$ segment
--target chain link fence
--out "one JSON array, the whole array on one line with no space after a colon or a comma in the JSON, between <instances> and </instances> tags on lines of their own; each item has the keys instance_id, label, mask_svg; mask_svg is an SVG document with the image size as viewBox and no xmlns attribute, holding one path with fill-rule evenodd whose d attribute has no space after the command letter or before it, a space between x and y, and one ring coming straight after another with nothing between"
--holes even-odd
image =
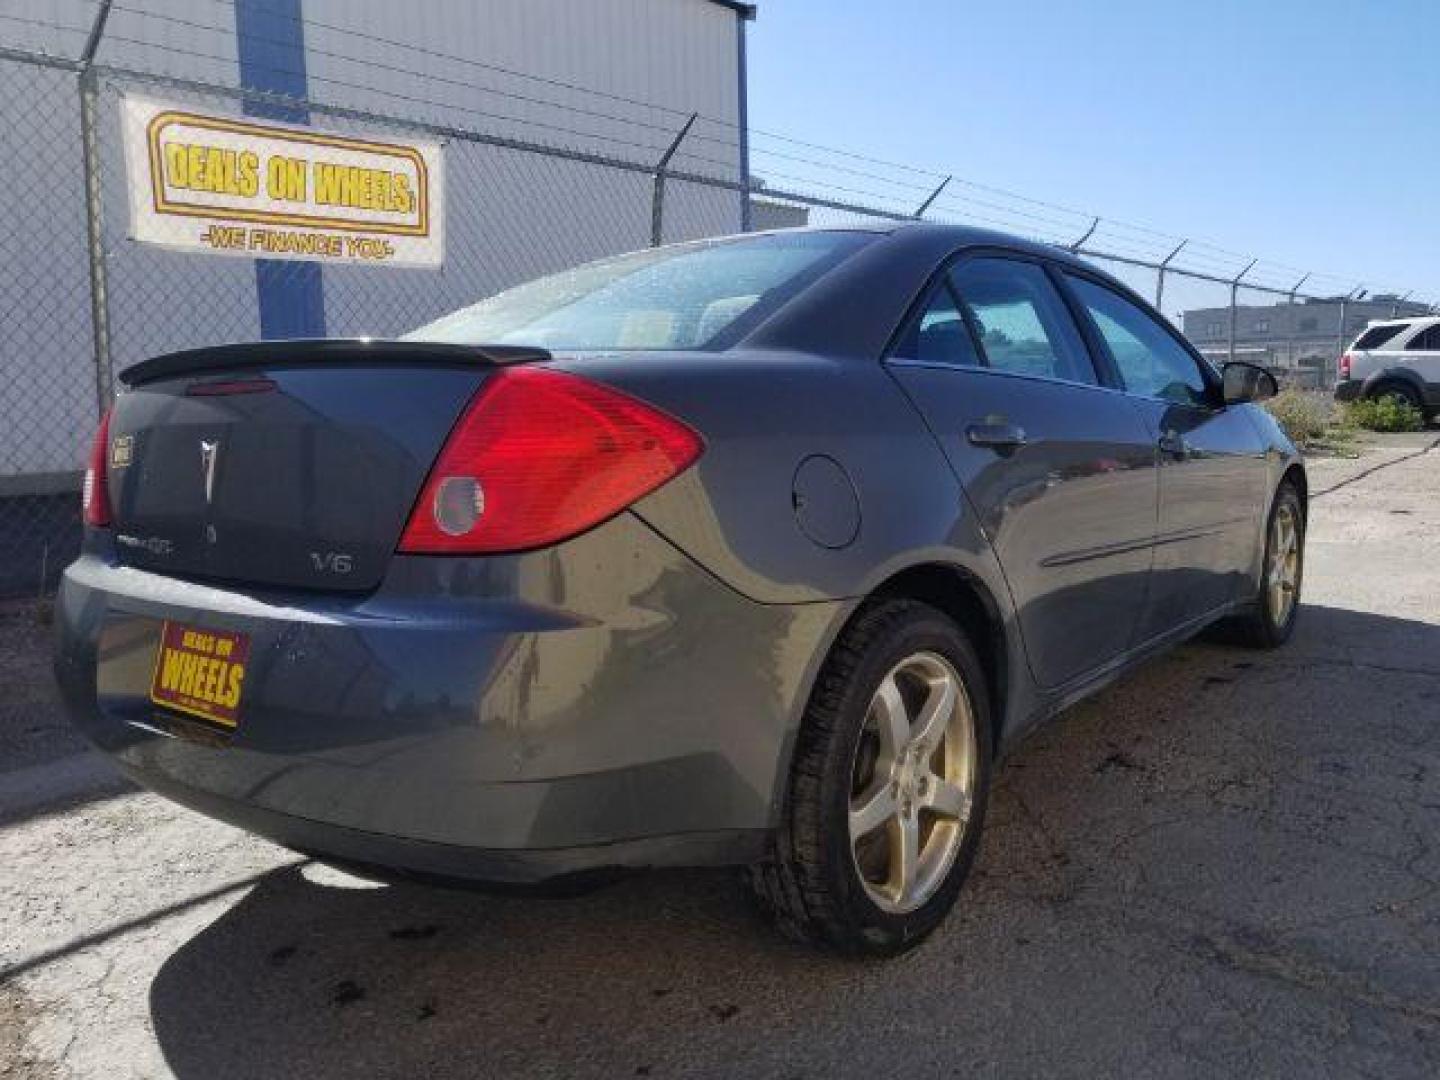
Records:
<instances>
[{"instance_id":1,"label":"chain link fence","mask_svg":"<svg viewBox=\"0 0 1440 1080\"><path fill-rule=\"evenodd\" d=\"M6 154L24 153L33 167L14 170L0 212L0 394L0 596L41 590L78 551L80 528L75 476L97 416L96 372L93 346L78 95L74 72L0 58L0 117Z\"/></svg>"},{"instance_id":2,"label":"chain link fence","mask_svg":"<svg viewBox=\"0 0 1440 1080\"><path fill-rule=\"evenodd\" d=\"M1255 359L1310 385L1323 386L1334 356L1365 320L1390 312L1357 303L1353 284L1323 294L1281 281L1290 271L1144 228L1109 222L975 184L762 132L743 133L733 123L598 93L594 101L557 103L493 87L479 95L464 58L439 56L410 72L428 91L400 95L406 116L372 108L363 83L348 81L333 42L351 31L319 23L309 31L332 61L302 99L195 78L195 64L128 66L96 61L110 2L65 0L69 23L0 17L46 29L45 51L0 45L0 98L7 155L27 160L0 206L0 293L6 307L0 351L0 596L45 593L79 548L78 488L85 450L118 370L158 352L264 336L254 259L183 254L130 240L122 101L128 96L156 98L198 113L298 117L330 135L436 141L443 143L446 198L443 266L384 270L338 263L324 266L323 332L330 336L392 336L518 282L612 253L755 228L927 219L996 227L1076 249L1152 300L1211 357ZM302 287L314 263L266 261L280 287ZM168 52L156 33L156 55L226 59L218 54ZM146 44L143 22L123 28L132 45ZM152 16L185 26L201 26L188 14ZM1423 310L1408 301L1393 300L1394 314Z\"/></svg>"}]
</instances>

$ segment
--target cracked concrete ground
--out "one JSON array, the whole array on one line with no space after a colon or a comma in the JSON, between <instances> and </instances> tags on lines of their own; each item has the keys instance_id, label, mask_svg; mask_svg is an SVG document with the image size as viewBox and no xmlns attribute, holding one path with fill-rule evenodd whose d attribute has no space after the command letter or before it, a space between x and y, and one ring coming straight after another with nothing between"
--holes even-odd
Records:
<instances>
[{"instance_id":1,"label":"cracked concrete ground","mask_svg":"<svg viewBox=\"0 0 1440 1080\"><path fill-rule=\"evenodd\" d=\"M956 913L930 944L888 965L837 961L782 942L757 920L733 874L698 872L640 877L575 900L499 897L410 886L370 887L111 781L60 724L45 672L45 632L29 607L0 612L0 1041L0 1077L571 1076L1317 1076L1436 1077L1440 1068L1440 457L1433 435L1389 442L1356 462L1316 461L1305 609L1293 644L1269 655L1198 642L1151 664L1042 731L1015 753L1000 775L981 857Z\"/></svg>"}]
</instances>

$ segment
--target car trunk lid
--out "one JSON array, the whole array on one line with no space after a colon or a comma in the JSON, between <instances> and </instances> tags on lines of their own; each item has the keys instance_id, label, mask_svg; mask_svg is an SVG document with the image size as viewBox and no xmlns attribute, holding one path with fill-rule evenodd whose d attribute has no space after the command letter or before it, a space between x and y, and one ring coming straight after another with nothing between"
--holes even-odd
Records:
<instances>
[{"instance_id":1,"label":"car trunk lid","mask_svg":"<svg viewBox=\"0 0 1440 1080\"><path fill-rule=\"evenodd\" d=\"M109 428L108 479L118 557L126 564L171 575L251 585L354 592L371 590L379 583L429 469L460 413L496 367L549 358L542 350L367 341L287 341L216 347L152 358L121 373L126 390L118 397Z\"/></svg>"}]
</instances>

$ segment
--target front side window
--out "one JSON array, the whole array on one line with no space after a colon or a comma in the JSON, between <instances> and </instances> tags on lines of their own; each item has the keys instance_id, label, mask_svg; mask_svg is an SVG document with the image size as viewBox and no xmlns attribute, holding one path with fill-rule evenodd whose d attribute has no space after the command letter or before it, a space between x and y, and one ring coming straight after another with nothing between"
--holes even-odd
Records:
<instances>
[{"instance_id":1,"label":"front side window","mask_svg":"<svg viewBox=\"0 0 1440 1080\"><path fill-rule=\"evenodd\" d=\"M746 312L772 310L870 239L864 232L818 231L767 234L654 249L606 259L520 285L412 331L405 340L470 344L513 344L572 351L635 350L703 350Z\"/></svg>"},{"instance_id":2,"label":"front side window","mask_svg":"<svg viewBox=\"0 0 1440 1080\"><path fill-rule=\"evenodd\" d=\"M1133 393L1184 404L1207 405L1210 399L1208 384L1198 364L1188 351L1157 321L1138 307L1118 294L1087 279L1066 274L1067 278L1081 303L1088 311L1114 359L1126 389Z\"/></svg>"},{"instance_id":3,"label":"front side window","mask_svg":"<svg viewBox=\"0 0 1440 1080\"><path fill-rule=\"evenodd\" d=\"M951 281L978 336L982 363L995 370L1089 384L1099 382L1083 342L1063 302L1042 267L1032 263L983 256L963 262L951 272Z\"/></svg>"}]
</instances>

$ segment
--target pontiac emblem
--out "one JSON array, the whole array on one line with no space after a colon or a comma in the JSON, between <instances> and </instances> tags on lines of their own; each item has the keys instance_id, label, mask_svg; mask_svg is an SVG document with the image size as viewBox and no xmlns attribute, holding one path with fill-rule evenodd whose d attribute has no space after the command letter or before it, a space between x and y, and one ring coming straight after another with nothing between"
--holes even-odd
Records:
<instances>
[{"instance_id":1,"label":"pontiac emblem","mask_svg":"<svg viewBox=\"0 0 1440 1080\"><path fill-rule=\"evenodd\" d=\"M204 489L206 504L210 505L213 499L213 492L216 464L218 456L219 440L212 441L200 440L200 450L204 482Z\"/></svg>"}]
</instances>

